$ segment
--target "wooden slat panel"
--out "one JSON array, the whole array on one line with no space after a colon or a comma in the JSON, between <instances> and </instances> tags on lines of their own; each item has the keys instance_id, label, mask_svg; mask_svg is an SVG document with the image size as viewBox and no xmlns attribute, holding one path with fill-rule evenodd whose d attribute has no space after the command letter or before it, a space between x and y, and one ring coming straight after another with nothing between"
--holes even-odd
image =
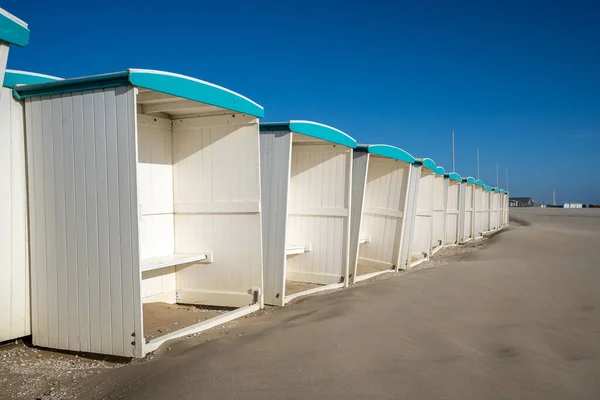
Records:
<instances>
[{"instance_id":1,"label":"wooden slat panel","mask_svg":"<svg viewBox=\"0 0 600 400\"><path fill-rule=\"evenodd\" d=\"M31 237L32 320L33 340L36 345L61 349L127 356L141 355L141 342L137 353L131 344L136 316L138 320L137 337L141 337L141 305L139 299L139 257L137 253L137 198L135 190L135 122L133 88L115 88L102 91L67 94L52 97L28 99L26 117L28 153L30 212L36 219L30 221ZM123 310L129 311L129 315L122 315ZM130 257L123 255L124 249Z\"/></svg>"},{"instance_id":2,"label":"wooden slat panel","mask_svg":"<svg viewBox=\"0 0 600 400\"><path fill-rule=\"evenodd\" d=\"M0 277L0 303L2 307L0 311L0 342L24 336L30 334L29 276L27 232L27 210L25 164L24 115L23 104L13 99L11 89L0 87L0 186L4 191L4 195L0 197Z\"/></svg>"},{"instance_id":3,"label":"wooden slat panel","mask_svg":"<svg viewBox=\"0 0 600 400\"><path fill-rule=\"evenodd\" d=\"M259 130L256 119L237 114L218 117L205 117L173 121L173 183L175 210L174 218L175 234L175 253L199 253L211 250L214 258L210 265L196 263L176 269L177 288L181 290L213 292L222 291L247 295L253 288L262 288L262 262L260 204ZM215 297L213 305L219 305L219 298Z\"/></svg>"},{"instance_id":4,"label":"wooden slat panel","mask_svg":"<svg viewBox=\"0 0 600 400\"><path fill-rule=\"evenodd\" d=\"M291 154L291 134L287 132L265 132L260 134L260 147L262 204L265 211L262 215L264 295L265 304L284 306L286 248L286 230L288 199L288 191Z\"/></svg>"},{"instance_id":5,"label":"wooden slat panel","mask_svg":"<svg viewBox=\"0 0 600 400\"><path fill-rule=\"evenodd\" d=\"M351 221L350 234L349 266L351 278L349 278L351 283L355 283L361 228L365 196L365 190L366 186L369 162L370 155L366 152L353 152L353 158L352 185L351 189L352 201L352 206L350 214Z\"/></svg>"}]
</instances>

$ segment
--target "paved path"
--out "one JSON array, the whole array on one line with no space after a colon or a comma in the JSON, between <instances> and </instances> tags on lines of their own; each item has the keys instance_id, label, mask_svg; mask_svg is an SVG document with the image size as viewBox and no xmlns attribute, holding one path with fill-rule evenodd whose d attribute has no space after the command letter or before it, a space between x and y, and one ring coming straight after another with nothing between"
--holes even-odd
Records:
<instances>
[{"instance_id":1,"label":"paved path","mask_svg":"<svg viewBox=\"0 0 600 400\"><path fill-rule=\"evenodd\" d=\"M323 296L307 298L299 303L235 329L222 338L201 344L199 337L173 343L171 352L152 361L124 367L98 377L83 387L82 396L137 399L446 399L600 399L600 213L593 210L517 210L512 213L531 222L532 226L515 227L488 240L483 249L468 255L467 260L368 284Z\"/></svg>"}]
</instances>

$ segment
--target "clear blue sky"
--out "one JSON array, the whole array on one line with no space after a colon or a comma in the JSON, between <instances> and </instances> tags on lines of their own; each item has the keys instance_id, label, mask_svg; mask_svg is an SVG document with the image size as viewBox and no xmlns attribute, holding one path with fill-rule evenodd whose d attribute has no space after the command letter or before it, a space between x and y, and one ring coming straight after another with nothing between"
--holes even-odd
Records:
<instances>
[{"instance_id":1,"label":"clear blue sky","mask_svg":"<svg viewBox=\"0 0 600 400\"><path fill-rule=\"evenodd\" d=\"M359 1L169 1L108 0L104 2L5 0L1 6L29 23L31 31L30 45L24 49L12 48L8 67L67 77L117 71L132 67L164 70L194 76L240 92L266 107L266 121L310 119L341 128L362 143L388 143L401 147L418 157L429 157L451 170L451 129L456 131L456 171L464 176L476 176L476 147L481 151L481 177L489 186L495 186L495 162L500 162L500 187L504 187L505 168L509 168L509 190L513 196L532 196L538 201L551 202L553 188L557 190L557 201L600 202L600 169L597 162L600 146L600 2L506 1L489 2L413 1L409 2Z\"/></svg>"}]
</instances>

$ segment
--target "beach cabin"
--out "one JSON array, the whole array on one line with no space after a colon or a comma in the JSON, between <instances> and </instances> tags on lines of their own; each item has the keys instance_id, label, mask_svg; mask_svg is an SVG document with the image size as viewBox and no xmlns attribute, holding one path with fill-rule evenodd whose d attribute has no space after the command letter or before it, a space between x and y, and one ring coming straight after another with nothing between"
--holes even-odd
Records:
<instances>
[{"instance_id":1,"label":"beach cabin","mask_svg":"<svg viewBox=\"0 0 600 400\"><path fill-rule=\"evenodd\" d=\"M465 243L474 238L474 199L475 179L471 177L462 179L461 188L461 205L459 237L459 243Z\"/></svg>"},{"instance_id":2,"label":"beach cabin","mask_svg":"<svg viewBox=\"0 0 600 400\"><path fill-rule=\"evenodd\" d=\"M502 195L501 197L502 199L502 205L501 203L503 215L502 216L502 226L507 226L509 221L509 206L508 208L509 197L508 192L505 190L501 189L500 191Z\"/></svg>"},{"instance_id":3,"label":"beach cabin","mask_svg":"<svg viewBox=\"0 0 600 400\"><path fill-rule=\"evenodd\" d=\"M414 225L410 251L410 266L414 267L430 258L432 247L433 219L434 189L437 166L433 160L426 158L424 159L419 159L415 162L420 166L418 188L415 193L416 197L415 207L416 206Z\"/></svg>"},{"instance_id":4,"label":"beach cabin","mask_svg":"<svg viewBox=\"0 0 600 400\"><path fill-rule=\"evenodd\" d=\"M29 250L27 232L27 197L24 116L23 103L13 98L13 89L16 84L35 83L58 80L59 78L29 72L5 70L3 85L0 89L0 186L4 192L0 199L0 277L0 342L30 335Z\"/></svg>"},{"instance_id":5,"label":"beach cabin","mask_svg":"<svg viewBox=\"0 0 600 400\"><path fill-rule=\"evenodd\" d=\"M438 166L435 172L434 184L432 237L432 255L443 248L445 245L446 223L446 209L449 183L445 176L445 168Z\"/></svg>"},{"instance_id":6,"label":"beach cabin","mask_svg":"<svg viewBox=\"0 0 600 400\"><path fill-rule=\"evenodd\" d=\"M23 47L27 45L29 41L30 33L26 23L1 8L0 9L0 87L2 87L4 79L10 46L14 45L19 47Z\"/></svg>"},{"instance_id":7,"label":"beach cabin","mask_svg":"<svg viewBox=\"0 0 600 400\"><path fill-rule=\"evenodd\" d=\"M474 238L482 238L485 231L484 221L485 217L485 191L484 189L485 185L483 181L479 179L475 181L474 194Z\"/></svg>"},{"instance_id":8,"label":"beach cabin","mask_svg":"<svg viewBox=\"0 0 600 400\"><path fill-rule=\"evenodd\" d=\"M352 155L357 142L345 133L333 127L310 121L293 120L281 123L265 123L260 125L261 177L265 212L263 216L264 292L266 304L282 306L294 298L319 291L347 286L349 273L349 253Z\"/></svg>"},{"instance_id":9,"label":"beach cabin","mask_svg":"<svg viewBox=\"0 0 600 400\"><path fill-rule=\"evenodd\" d=\"M406 231L407 204L410 198L408 190L411 167L415 160L408 152L393 146L377 144L373 145L359 145L353 152L350 245L350 269L349 280L351 284L388 272L392 272L400 268L405 270L406 266L400 264L402 241L410 239L410 232Z\"/></svg>"},{"instance_id":10,"label":"beach cabin","mask_svg":"<svg viewBox=\"0 0 600 400\"><path fill-rule=\"evenodd\" d=\"M491 214L491 230L494 231L500 228L501 224L501 196L499 188L495 187L492 190Z\"/></svg>"},{"instance_id":11,"label":"beach cabin","mask_svg":"<svg viewBox=\"0 0 600 400\"><path fill-rule=\"evenodd\" d=\"M460 210L461 198L460 199L461 191L461 187L462 179L459 174L453 172L445 175L445 180L447 188L446 214L445 235L445 246L450 246L457 245L459 242Z\"/></svg>"},{"instance_id":12,"label":"beach cabin","mask_svg":"<svg viewBox=\"0 0 600 400\"><path fill-rule=\"evenodd\" d=\"M491 228L491 210L492 190L493 189L486 185L483 188L483 215L484 213L483 221L483 225L484 233L490 232Z\"/></svg>"},{"instance_id":13,"label":"beach cabin","mask_svg":"<svg viewBox=\"0 0 600 400\"><path fill-rule=\"evenodd\" d=\"M32 337L35 345L50 348L140 358L167 340L195 333L260 309L262 301L261 211L258 120L264 113L262 106L232 91L201 80L167 72L131 69L122 72L27 85L15 85L15 95L25 103L31 260Z\"/></svg>"}]
</instances>

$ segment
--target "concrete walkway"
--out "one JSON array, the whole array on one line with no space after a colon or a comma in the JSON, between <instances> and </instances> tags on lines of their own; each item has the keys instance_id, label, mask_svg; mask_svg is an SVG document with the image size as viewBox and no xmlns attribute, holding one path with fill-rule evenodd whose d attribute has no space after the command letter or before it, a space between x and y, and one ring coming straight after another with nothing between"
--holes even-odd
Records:
<instances>
[{"instance_id":1,"label":"concrete walkway","mask_svg":"<svg viewBox=\"0 0 600 400\"><path fill-rule=\"evenodd\" d=\"M132 364L98 376L80 386L80 396L87 398L169 399L473 399L600 399L600 212L593 210L539 210L514 210L512 214L530 221L532 225L511 228L487 241L483 249L468 255L467 260L388 279L321 296L307 298L296 304L232 330L221 338L204 343L200 337L174 343L171 350L151 361Z\"/></svg>"}]
</instances>

